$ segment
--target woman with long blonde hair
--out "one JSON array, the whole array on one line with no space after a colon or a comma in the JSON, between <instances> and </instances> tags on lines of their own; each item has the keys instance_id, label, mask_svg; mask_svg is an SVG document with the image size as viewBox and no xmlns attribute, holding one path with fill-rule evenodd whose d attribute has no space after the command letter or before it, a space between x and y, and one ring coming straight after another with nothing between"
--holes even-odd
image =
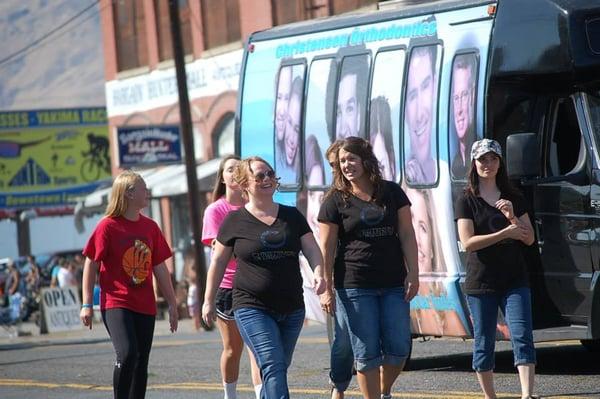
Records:
<instances>
[{"instance_id":1,"label":"woman with long blonde hair","mask_svg":"<svg viewBox=\"0 0 600 399\"><path fill-rule=\"evenodd\" d=\"M216 294L216 308L217 316L216 323L222 339L223 349L220 360L220 366L224 390L224 399L235 399L237 395L236 390L241 356L243 352L244 344L234 318L232 306L233 282L237 266L236 259L230 259ZM234 172L239 163L240 159L237 155L227 155L220 163L212 196L212 203L205 209L203 221L202 241L204 245L214 246L221 224L227 215L243 206L246 202L242 196L242 192L233 178ZM252 380L255 390L255 395L259 396L261 388L261 381L260 372L252 354L249 350Z\"/></svg>"},{"instance_id":2,"label":"woman with long blonde hair","mask_svg":"<svg viewBox=\"0 0 600 399\"><path fill-rule=\"evenodd\" d=\"M155 296L152 281L152 274L157 278L159 287L168 302L170 328L173 333L177 330L178 316L175 296L169 272L164 262L173 254L156 222L142 214L141 210L148 206L149 192L143 179L139 174L131 171L124 171L115 178L105 216L96 227L82 252L86 257L83 275L82 307L80 315L83 324L91 329L93 317L93 288L98 273L101 292L100 305L103 321L112 341L117 357L113 373L113 389L115 399L145 398L148 362L153 338L156 312Z\"/></svg>"},{"instance_id":3,"label":"woman with long blonde hair","mask_svg":"<svg viewBox=\"0 0 600 399\"><path fill-rule=\"evenodd\" d=\"M305 312L299 260L300 249L315 272L314 289L318 295L324 290L321 267L322 261L321 253L306 219L296 208L282 205L272 201L278 182L274 170L263 158L251 157L240 162L234 173L234 178L248 200L244 206L228 214L219 230L207 278L207 284L202 313L205 322L210 325L217 317L216 295L218 286L225 272L226 267L233 254L237 258L237 267L232 292L234 317L244 341L251 349L260 368L263 382L260 398L289 398L287 379L287 370L291 362L294 349L304 321Z\"/></svg>"}]
</instances>

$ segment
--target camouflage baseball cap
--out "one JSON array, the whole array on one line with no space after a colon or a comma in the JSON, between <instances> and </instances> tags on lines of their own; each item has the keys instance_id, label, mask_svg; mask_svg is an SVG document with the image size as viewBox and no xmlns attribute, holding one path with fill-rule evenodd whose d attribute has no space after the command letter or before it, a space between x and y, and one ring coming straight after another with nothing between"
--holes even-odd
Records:
<instances>
[{"instance_id":1,"label":"camouflage baseball cap","mask_svg":"<svg viewBox=\"0 0 600 399\"><path fill-rule=\"evenodd\" d=\"M497 141L489 139L483 139L473 143L471 151L471 158L476 160L485 154L489 152L493 152L500 157L502 157L502 150L500 145Z\"/></svg>"}]
</instances>

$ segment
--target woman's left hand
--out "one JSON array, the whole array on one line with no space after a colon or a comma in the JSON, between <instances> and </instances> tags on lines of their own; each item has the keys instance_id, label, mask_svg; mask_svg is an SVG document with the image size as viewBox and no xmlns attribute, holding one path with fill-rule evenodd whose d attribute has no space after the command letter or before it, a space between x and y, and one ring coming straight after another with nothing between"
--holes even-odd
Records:
<instances>
[{"instance_id":1,"label":"woman's left hand","mask_svg":"<svg viewBox=\"0 0 600 399\"><path fill-rule=\"evenodd\" d=\"M510 220L514 218L514 212L512 202L508 200L503 199L499 199L495 204L495 207L501 211L506 218Z\"/></svg>"},{"instance_id":2,"label":"woman's left hand","mask_svg":"<svg viewBox=\"0 0 600 399\"><path fill-rule=\"evenodd\" d=\"M324 279L322 277L315 275L313 281L313 288L316 294L320 295L325 292L326 287L326 283Z\"/></svg>"},{"instance_id":3,"label":"woman's left hand","mask_svg":"<svg viewBox=\"0 0 600 399\"><path fill-rule=\"evenodd\" d=\"M172 333L177 331L178 325L178 312L176 306L169 306L169 316L170 330Z\"/></svg>"},{"instance_id":4,"label":"woman's left hand","mask_svg":"<svg viewBox=\"0 0 600 399\"><path fill-rule=\"evenodd\" d=\"M419 281L418 274L409 272L405 280L405 299L408 303L410 301L417 295L419 287Z\"/></svg>"}]
</instances>

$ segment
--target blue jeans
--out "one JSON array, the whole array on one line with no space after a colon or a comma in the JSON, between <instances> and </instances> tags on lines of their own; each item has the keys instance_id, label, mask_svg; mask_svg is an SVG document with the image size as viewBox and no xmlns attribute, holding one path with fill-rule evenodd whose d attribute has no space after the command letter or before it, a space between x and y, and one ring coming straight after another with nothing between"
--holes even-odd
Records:
<instances>
[{"instance_id":1,"label":"blue jeans","mask_svg":"<svg viewBox=\"0 0 600 399\"><path fill-rule=\"evenodd\" d=\"M334 320L334 335L331 348L330 361L330 380L338 392L344 392L348 387L352 377L352 370L354 363L354 356L351 343L347 317L344 307L338 295L336 293L336 308Z\"/></svg>"},{"instance_id":2,"label":"blue jeans","mask_svg":"<svg viewBox=\"0 0 600 399\"><path fill-rule=\"evenodd\" d=\"M499 307L503 313L510 332L515 366L526 364L536 363L536 356L533 342L532 325L531 298L529 287L522 287L509 290L505 293L472 295L467 295L467 300L471 314L474 330L473 361L472 366L475 371L481 372L493 370L495 365L495 356L496 328Z\"/></svg>"},{"instance_id":3,"label":"blue jeans","mask_svg":"<svg viewBox=\"0 0 600 399\"><path fill-rule=\"evenodd\" d=\"M265 310L253 308L241 308L234 311L234 316L241 335L247 346L252 350L261 372L262 384L261 399L289 399L289 393L287 381L287 370L291 363L294 349L303 324L305 313L304 307L289 314L280 314Z\"/></svg>"},{"instance_id":4,"label":"blue jeans","mask_svg":"<svg viewBox=\"0 0 600 399\"><path fill-rule=\"evenodd\" d=\"M351 342L356 364L357 371L367 371L385 364L397 366L402 366L410 353L411 343L409 304L404 298L405 292L404 287L395 287L391 288L355 288L339 289L338 294L347 315Z\"/></svg>"}]
</instances>

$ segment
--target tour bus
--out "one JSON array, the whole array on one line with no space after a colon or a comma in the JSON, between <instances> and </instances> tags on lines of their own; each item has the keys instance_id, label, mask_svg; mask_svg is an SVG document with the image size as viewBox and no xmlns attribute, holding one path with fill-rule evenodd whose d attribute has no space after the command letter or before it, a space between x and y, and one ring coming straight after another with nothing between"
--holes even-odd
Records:
<instances>
[{"instance_id":1,"label":"tour bus","mask_svg":"<svg viewBox=\"0 0 600 399\"><path fill-rule=\"evenodd\" d=\"M501 142L510 175L526 197L538 243L527 250L533 301L535 340L577 338L589 348L598 348L600 333L600 180L600 4L596 1L542 0L442 0L409 5L401 1L381 3L377 10L280 26L251 35L246 43L241 73L236 126L236 150L242 157L259 155L271 163L281 181L276 201L300 208L318 237L317 213L324 194L332 182L332 172L324 152L335 139L358 135L370 141L380 162L383 178L400 183L411 201L412 220L417 239L420 286L418 296L411 301L411 325L414 336L437 336L472 337L472 328L463 290L466 255L458 239L452 204L464 190L472 142L485 136ZM501 315L498 321L497 339L510 338Z\"/></svg>"}]
</instances>

